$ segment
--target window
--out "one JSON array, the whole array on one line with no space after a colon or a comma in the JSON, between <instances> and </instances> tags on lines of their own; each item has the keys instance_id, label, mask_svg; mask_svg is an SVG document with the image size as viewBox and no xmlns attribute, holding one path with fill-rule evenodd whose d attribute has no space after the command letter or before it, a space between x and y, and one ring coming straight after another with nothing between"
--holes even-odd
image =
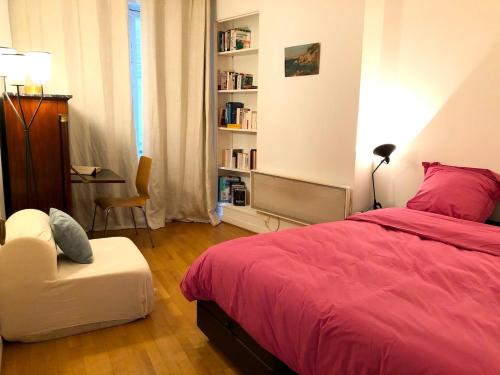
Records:
<instances>
[{"instance_id":1,"label":"window","mask_svg":"<svg viewBox=\"0 0 500 375\"><path fill-rule=\"evenodd\" d=\"M140 157L143 153L143 134L142 111L142 77L141 54L140 18L140 4L135 1L129 1L128 6L129 32L130 60L131 83L132 93L133 114L136 133L136 138L138 154Z\"/></svg>"}]
</instances>

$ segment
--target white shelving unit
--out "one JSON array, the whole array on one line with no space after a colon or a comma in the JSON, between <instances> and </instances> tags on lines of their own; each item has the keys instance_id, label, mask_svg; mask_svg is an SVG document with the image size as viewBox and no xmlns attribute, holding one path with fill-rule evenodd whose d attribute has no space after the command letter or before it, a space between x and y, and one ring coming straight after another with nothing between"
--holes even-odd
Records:
<instances>
[{"instance_id":1,"label":"white shelving unit","mask_svg":"<svg viewBox=\"0 0 500 375\"><path fill-rule=\"evenodd\" d=\"M258 65L259 13L252 13L216 21L216 31L224 31L238 27L247 27L251 32L251 39L250 48L216 53L216 71L234 71L253 75L253 85L258 86ZM249 205L251 192L250 171L241 169L221 167L222 154L224 149L257 149L257 138L258 130L252 129L233 129L220 127L218 123L213 125L217 127L218 170L219 176L239 176L246 186L248 194L247 199ZM218 90L218 97L215 104L217 113L230 101L244 103L245 107L257 111L257 105L258 89L243 89L241 90ZM257 212L249 206L234 206L228 203L219 203L219 212L223 221L252 229L244 225L246 215L256 216ZM257 153L257 164L258 162L258 151ZM257 119L257 129L259 124Z\"/></svg>"},{"instance_id":2,"label":"white shelving unit","mask_svg":"<svg viewBox=\"0 0 500 375\"><path fill-rule=\"evenodd\" d=\"M258 89L241 89L237 90L219 90L218 92L221 94L232 94L236 93L243 94L257 93L258 91Z\"/></svg>"},{"instance_id":3,"label":"white shelving unit","mask_svg":"<svg viewBox=\"0 0 500 375\"><path fill-rule=\"evenodd\" d=\"M229 204L225 203L221 203L220 205L223 209L228 207L232 210L246 214L250 214L250 215L254 213L254 211L249 205L245 206L236 206Z\"/></svg>"},{"instance_id":4,"label":"white shelving unit","mask_svg":"<svg viewBox=\"0 0 500 375\"><path fill-rule=\"evenodd\" d=\"M232 51L218 52L218 55L221 56L241 56L253 54L257 54L258 52L258 48L246 48L244 49L236 50Z\"/></svg>"},{"instance_id":5,"label":"white shelving unit","mask_svg":"<svg viewBox=\"0 0 500 375\"><path fill-rule=\"evenodd\" d=\"M240 169L236 168L220 167L219 166L219 170L224 171L232 172L240 174L250 175L250 170Z\"/></svg>"}]
</instances>

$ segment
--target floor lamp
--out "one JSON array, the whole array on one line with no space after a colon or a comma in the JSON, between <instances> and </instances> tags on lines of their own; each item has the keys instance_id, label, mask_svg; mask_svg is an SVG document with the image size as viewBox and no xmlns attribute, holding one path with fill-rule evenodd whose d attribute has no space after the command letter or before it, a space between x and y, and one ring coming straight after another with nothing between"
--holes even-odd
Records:
<instances>
[{"instance_id":1,"label":"floor lamp","mask_svg":"<svg viewBox=\"0 0 500 375\"><path fill-rule=\"evenodd\" d=\"M390 161L390 156L394 150L395 150L396 146L392 144L385 144L378 146L373 150L373 154L379 156L383 158L374 170L373 169L372 176L373 198L374 198L373 205L372 209L377 209L382 208L382 205L378 202L376 198L375 181L374 177L375 173L380 166L384 163L388 164Z\"/></svg>"},{"instance_id":2,"label":"floor lamp","mask_svg":"<svg viewBox=\"0 0 500 375\"><path fill-rule=\"evenodd\" d=\"M10 48L0 47L0 77L3 77L3 96L10 105L24 131L25 163L25 185L27 202L28 208L36 204L36 180L35 176L30 135L30 129L44 99L43 84L47 82L50 76L51 57L49 52L33 51L21 54ZM28 121L22 106L21 99L21 88L27 84L40 88L40 98L34 111ZM7 90L7 83L15 88L16 92L11 94ZM11 96L17 101L18 109L13 103ZM35 194L31 194L34 187ZM34 195L35 202L32 201Z\"/></svg>"}]
</instances>

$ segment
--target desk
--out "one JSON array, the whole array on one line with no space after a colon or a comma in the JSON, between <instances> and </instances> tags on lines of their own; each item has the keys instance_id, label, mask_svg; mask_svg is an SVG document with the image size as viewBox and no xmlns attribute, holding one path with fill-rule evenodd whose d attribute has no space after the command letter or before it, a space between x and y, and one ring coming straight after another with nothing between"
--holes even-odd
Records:
<instances>
[{"instance_id":1,"label":"desk","mask_svg":"<svg viewBox=\"0 0 500 375\"><path fill-rule=\"evenodd\" d=\"M126 181L125 179L109 169L103 169L94 176L90 176L86 175L84 176L80 176L76 174L71 174L71 183L125 183Z\"/></svg>"}]
</instances>

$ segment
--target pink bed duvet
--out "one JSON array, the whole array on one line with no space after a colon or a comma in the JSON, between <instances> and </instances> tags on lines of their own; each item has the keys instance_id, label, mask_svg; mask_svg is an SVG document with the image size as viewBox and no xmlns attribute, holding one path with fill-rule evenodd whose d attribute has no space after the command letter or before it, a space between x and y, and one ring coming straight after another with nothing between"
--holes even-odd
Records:
<instances>
[{"instance_id":1,"label":"pink bed duvet","mask_svg":"<svg viewBox=\"0 0 500 375\"><path fill-rule=\"evenodd\" d=\"M266 349L301 374L500 374L500 228L407 209L393 208L355 215L344 221L237 239L210 248L189 268L180 286L188 300L214 300Z\"/></svg>"}]
</instances>

